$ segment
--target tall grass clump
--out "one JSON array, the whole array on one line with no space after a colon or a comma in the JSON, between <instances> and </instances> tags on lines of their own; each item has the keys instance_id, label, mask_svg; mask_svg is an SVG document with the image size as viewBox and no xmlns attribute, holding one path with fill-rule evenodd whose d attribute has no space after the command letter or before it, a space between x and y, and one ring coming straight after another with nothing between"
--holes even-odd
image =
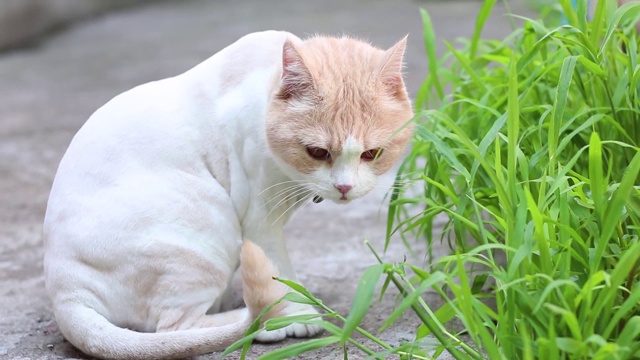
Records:
<instances>
[{"instance_id":1,"label":"tall grass clump","mask_svg":"<svg viewBox=\"0 0 640 360\"><path fill-rule=\"evenodd\" d=\"M435 52L436 37L427 11L422 12L429 73L416 99L416 131L411 153L400 169L390 202L387 237L398 233L411 248L424 238L429 249L438 242L448 242L452 254L441 258L427 257L426 265L383 263L371 266L364 272L349 316L338 314L298 284L281 279L295 291L282 300L311 304L324 310L324 320L315 315L267 320L266 329L274 329L296 322L318 324L327 331L324 337L299 342L262 356L266 359L283 359L326 346L355 347L369 358L431 359L447 350L455 359L640 359L640 86L639 39L633 24L640 19L640 2L618 7L615 0L599 0L592 20L587 20L587 0L579 0L575 9L569 0L559 0L567 25L550 28L542 21L521 18L523 24L502 40L480 40L480 35L496 0L486 0L478 15L473 37L447 45L448 51L439 59ZM405 312L413 312L421 321L413 340L392 346L375 337L376 330L358 327L374 299L376 287L382 285L382 297L390 286L401 292L397 306L382 328L387 328ZM242 359L256 333L252 333L228 349L227 354L243 346ZM423 301L426 291L442 298L438 308ZM446 224L442 230L437 225L443 218Z\"/></svg>"},{"instance_id":2,"label":"tall grass clump","mask_svg":"<svg viewBox=\"0 0 640 360\"><path fill-rule=\"evenodd\" d=\"M395 191L390 213L391 232L397 231L425 238L429 245L441 240L452 244L453 255L433 260L418 284L436 273L446 278L432 286L442 297L446 305L434 311L433 324L425 324L422 334L441 334L440 348L451 348L462 341L458 335L465 332L471 349L460 348L462 357L500 359L640 359L640 243L637 235L640 225L640 64L638 60L639 39L633 25L640 17L640 3L630 3L617 9L616 1L599 1L592 21L587 21L585 1L580 1L574 10L569 0L559 1L569 24L550 29L542 22L529 19L503 41L478 39L495 1L486 1L478 17L473 38L450 45L444 58L435 58L434 43L426 42L430 72L416 101L422 111L412 152L400 171L400 178L414 178L419 190ZM425 39L435 39L427 12L423 12ZM434 220L443 215L447 220L444 232L434 232ZM462 324L452 332L444 330L453 318Z\"/></svg>"}]
</instances>

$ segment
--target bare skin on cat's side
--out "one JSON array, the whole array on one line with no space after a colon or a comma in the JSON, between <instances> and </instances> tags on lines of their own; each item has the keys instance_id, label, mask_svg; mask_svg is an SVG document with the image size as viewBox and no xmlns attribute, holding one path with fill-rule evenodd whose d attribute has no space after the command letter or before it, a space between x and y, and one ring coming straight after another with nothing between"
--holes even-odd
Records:
<instances>
[{"instance_id":1,"label":"bare skin on cat's side","mask_svg":"<svg viewBox=\"0 0 640 360\"><path fill-rule=\"evenodd\" d=\"M294 210L312 198L346 203L367 193L375 186L377 176L387 171L400 156L411 134L411 126L403 127L413 114L401 73L405 39L385 51L353 39L318 37L302 40L287 32L269 31L249 34L182 75L140 86L114 98L94 113L73 139L60 165L51 191L45 218L45 280L59 328L70 342L88 355L111 359L149 359L186 357L223 349L240 338L262 309L288 291L271 276L296 279L284 244L283 227ZM283 329L259 333L259 341L278 341L288 336L311 337L321 329L298 323ZM229 310L229 281L239 266L243 277L243 298L248 308ZM285 302L266 317L317 313L311 306Z\"/></svg>"}]
</instances>

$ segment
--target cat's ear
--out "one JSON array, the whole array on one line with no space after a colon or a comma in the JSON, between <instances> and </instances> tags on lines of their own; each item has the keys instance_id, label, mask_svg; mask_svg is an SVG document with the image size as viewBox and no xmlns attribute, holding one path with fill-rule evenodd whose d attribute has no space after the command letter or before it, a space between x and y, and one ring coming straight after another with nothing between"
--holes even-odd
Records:
<instances>
[{"instance_id":1,"label":"cat's ear","mask_svg":"<svg viewBox=\"0 0 640 360\"><path fill-rule=\"evenodd\" d=\"M385 52L379 69L381 84L393 95L400 95L406 92L403 80L402 74L404 54L405 52L407 40L407 36L404 37L393 46Z\"/></svg>"},{"instance_id":2,"label":"cat's ear","mask_svg":"<svg viewBox=\"0 0 640 360\"><path fill-rule=\"evenodd\" d=\"M311 74L299 52L291 41L288 38L283 45L282 60L282 70L281 87L278 96L282 99L300 98L310 95L314 88L313 81Z\"/></svg>"}]
</instances>

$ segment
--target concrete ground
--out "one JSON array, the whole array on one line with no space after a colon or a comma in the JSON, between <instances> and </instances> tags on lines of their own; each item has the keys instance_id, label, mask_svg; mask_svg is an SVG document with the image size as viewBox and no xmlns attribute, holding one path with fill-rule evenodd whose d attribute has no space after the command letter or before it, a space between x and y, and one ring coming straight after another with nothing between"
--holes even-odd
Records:
<instances>
[{"instance_id":1,"label":"concrete ground","mask_svg":"<svg viewBox=\"0 0 640 360\"><path fill-rule=\"evenodd\" d=\"M406 59L407 85L414 94L427 71L419 8L424 7L431 13L442 49L441 40L471 35L481 1L421 1L407 0L241 1L221 0L217 1L162 1L112 13L70 27L26 48L0 54L0 359L68 359L85 357L64 340L56 326L44 288L42 272L42 245L41 226L48 194L57 165L73 135L93 111L117 94L141 83L181 73L248 32L269 29L287 30L302 36L315 33L337 34L345 33L364 38L381 47L388 47L408 33L409 43ZM365 268L376 262L362 241L368 238L378 250L383 247L386 219L384 195L394 176L388 173L382 180L378 191L350 205L339 206L325 202L304 208L292 220L287 229L288 246L301 280L329 306L343 314L348 314L358 280ZM396 304L395 296L389 295L371 309L362 327L375 333ZM393 344L413 338L417 321L409 313L404 319L381 334L381 338ZM487 25L485 37L499 37L509 32L509 22L499 4L495 15ZM340 349L327 348L306 355L303 359L336 359L344 357ZM407 251L400 241L395 241L386 255L387 260L401 260ZM296 341L288 340L276 345L257 345L252 350L250 358ZM356 348L349 348L350 360L364 357ZM526 11L520 2L514 2L511 9L520 14ZM427 302L437 307L438 299L426 293ZM216 354L208 354L199 359L217 359ZM414 261L421 264L424 254L420 253ZM437 254L447 253L444 247L436 250Z\"/></svg>"}]
</instances>

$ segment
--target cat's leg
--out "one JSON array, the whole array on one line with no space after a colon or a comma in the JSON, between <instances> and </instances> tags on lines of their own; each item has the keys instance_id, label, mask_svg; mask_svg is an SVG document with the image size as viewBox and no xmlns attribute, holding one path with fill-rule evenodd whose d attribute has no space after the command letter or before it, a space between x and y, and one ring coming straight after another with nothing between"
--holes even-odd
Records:
<instances>
[{"instance_id":1,"label":"cat's leg","mask_svg":"<svg viewBox=\"0 0 640 360\"><path fill-rule=\"evenodd\" d=\"M149 310L152 318L158 319L155 331L169 331L216 326L220 326L239 319L231 320L238 313L226 315L219 314L222 296L233 272L232 268L222 261L215 261L216 257L221 259L222 255L203 252L196 246L168 245L174 241L166 241L161 245L147 248L145 255L145 263L162 275L154 282L154 286L145 294L140 294L139 298L150 298L152 306Z\"/></svg>"},{"instance_id":2,"label":"cat's leg","mask_svg":"<svg viewBox=\"0 0 640 360\"><path fill-rule=\"evenodd\" d=\"M235 275L230 276L229 280L225 289L221 296L216 300L213 306L209 309L207 313L210 314L229 311L237 308L238 304L234 302L234 290L233 285L234 281L234 277L237 276L237 267L233 274Z\"/></svg>"},{"instance_id":3,"label":"cat's leg","mask_svg":"<svg viewBox=\"0 0 640 360\"><path fill-rule=\"evenodd\" d=\"M257 234L251 239L262 248L269 258L277 266L280 278L299 282L295 273L287 252L282 231L263 230L261 236ZM287 337L311 337L319 333L321 330L320 326L305 324L295 323L286 327L275 330L261 332L256 339L262 342L273 342L280 341ZM284 316L307 315L315 315L320 314L312 305L287 302L282 311Z\"/></svg>"},{"instance_id":4,"label":"cat's leg","mask_svg":"<svg viewBox=\"0 0 640 360\"><path fill-rule=\"evenodd\" d=\"M157 305L151 310L152 318L160 319L155 327L157 332L173 331L198 328L221 327L235 324L234 328L249 321L246 327L269 305L287 293L287 287L272 280L271 276L278 276L277 268L272 264L259 247L249 242L245 241L242 247L240 272L243 284L243 297L246 307L212 314L206 314L212 306L211 298L221 297L225 290L222 286L230 280L234 269L223 266L219 267L200 254L182 251L188 257L181 259L165 259L165 263L175 271L164 274L158 282L155 294L159 301L151 301ZM280 315L284 306L276 306L267 313L265 319ZM176 262L184 264L178 268L173 266ZM179 278L190 280L180 282ZM171 251L172 255L181 251ZM217 278L212 283L211 278Z\"/></svg>"}]
</instances>

